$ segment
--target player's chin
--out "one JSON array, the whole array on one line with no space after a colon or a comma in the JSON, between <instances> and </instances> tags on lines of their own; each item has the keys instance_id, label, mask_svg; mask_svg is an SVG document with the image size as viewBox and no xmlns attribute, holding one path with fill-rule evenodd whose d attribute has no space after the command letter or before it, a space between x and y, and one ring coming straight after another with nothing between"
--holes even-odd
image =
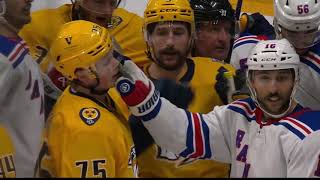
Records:
<instances>
[{"instance_id":1,"label":"player's chin","mask_svg":"<svg viewBox=\"0 0 320 180\"><path fill-rule=\"evenodd\" d=\"M287 108L286 109L287 105L286 107L283 103L278 102L280 103L270 103L266 105L268 107L264 108L269 112L276 115L279 114L283 113Z\"/></svg>"},{"instance_id":2,"label":"player's chin","mask_svg":"<svg viewBox=\"0 0 320 180\"><path fill-rule=\"evenodd\" d=\"M224 60L227 59L228 55L228 53L227 49L214 49L213 55L212 59L213 58L220 60Z\"/></svg>"}]
</instances>

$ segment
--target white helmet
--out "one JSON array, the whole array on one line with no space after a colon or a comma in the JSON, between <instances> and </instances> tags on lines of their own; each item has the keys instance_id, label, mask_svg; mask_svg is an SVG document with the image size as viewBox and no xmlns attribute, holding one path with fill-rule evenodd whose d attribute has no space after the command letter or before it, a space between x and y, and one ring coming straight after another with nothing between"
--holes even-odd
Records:
<instances>
[{"instance_id":1,"label":"white helmet","mask_svg":"<svg viewBox=\"0 0 320 180\"><path fill-rule=\"evenodd\" d=\"M279 38L287 38L291 42L294 47L299 48L306 48L310 47L319 42L320 38L320 31L319 27L320 23L320 0L274 0L274 13L275 11L274 19L274 23L277 34ZM304 36L297 36L297 32L304 32ZM283 28L289 32L289 34L284 35Z\"/></svg>"},{"instance_id":2,"label":"white helmet","mask_svg":"<svg viewBox=\"0 0 320 180\"><path fill-rule=\"evenodd\" d=\"M299 76L299 65L300 61L299 56L296 52L294 48L289 42L289 41L285 39L275 40L260 41L252 50L247 62L248 67L247 76L247 82L251 92L253 99L256 103L261 109L263 111L270 116L275 118L279 118L285 115L288 111L291 106L294 93L298 84ZM251 79L251 73L248 73L252 70L279 70L281 69L294 69L295 81L293 89L290 98L290 102L288 108L284 113L275 115L267 112L260 105L258 101L256 92L252 86L250 81Z\"/></svg>"}]
</instances>

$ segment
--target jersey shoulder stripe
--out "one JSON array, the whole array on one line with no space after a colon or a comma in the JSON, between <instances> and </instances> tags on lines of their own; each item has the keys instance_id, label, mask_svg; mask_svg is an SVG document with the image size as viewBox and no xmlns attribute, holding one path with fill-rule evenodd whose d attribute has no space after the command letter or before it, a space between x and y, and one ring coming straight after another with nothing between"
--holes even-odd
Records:
<instances>
[{"instance_id":1,"label":"jersey shoulder stripe","mask_svg":"<svg viewBox=\"0 0 320 180\"><path fill-rule=\"evenodd\" d=\"M245 98L247 99L243 99L232 102L234 103L229 104L227 108L231 110L244 116L250 123L252 120L256 120L255 113L256 107L252 99L250 98Z\"/></svg>"},{"instance_id":2,"label":"jersey shoulder stripe","mask_svg":"<svg viewBox=\"0 0 320 180\"><path fill-rule=\"evenodd\" d=\"M310 48L310 49L307 54L300 57L302 63L308 66L314 70L318 73L320 74L320 43L319 43Z\"/></svg>"},{"instance_id":3,"label":"jersey shoulder stripe","mask_svg":"<svg viewBox=\"0 0 320 180\"><path fill-rule=\"evenodd\" d=\"M187 111L186 110L187 120L188 118L187 137L187 147L180 155L184 157L206 159L211 157L210 143L209 136L209 130L208 126L203 119L202 115L197 113L191 113Z\"/></svg>"},{"instance_id":4,"label":"jersey shoulder stripe","mask_svg":"<svg viewBox=\"0 0 320 180\"><path fill-rule=\"evenodd\" d=\"M275 123L275 125L281 125L285 127L300 138L302 140L309 134L313 132L313 131L309 126L302 122L294 118L290 117L286 117L279 121L280 122Z\"/></svg>"},{"instance_id":5,"label":"jersey shoulder stripe","mask_svg":"<svg viewBox=\"0 0 320 180\"><path fill-rule=\"evenodd\" d=\"M22 40L21 41L15 40L11 40L7 38L3 37L0 36L0 43L3 45L0 45L0 53L1 53L6 56L11 64L12 64L13 68L16 68L24 59L24 58L29 52L28 48L26 46L26 42Z\"/></svg>"},{"instance_id":6,"label":"jersey shoulder stripe","mask_svg":"<svg viewBox=\"0 0 320 180\"><path fill-rule=\"evenodd\" d=\"M302 63L303 63L310 67L314 70L320 74L320 56L317 54L311 51L309 51L307 55L303 56L300 58Z\"/></svg>"},{"instance_id":7,"label":"jersey shoulder stripe","mask_svg":"<svg viewBox=\"0 0 320 180\"><path fill-rule=\"evenodd\" d=\"M26 47L26 43L23 41L22 41L18 43L14 49L10 54L8 57L10 62L12 63L13 68L15 68L23 61L25 56L29 53L29 51Z\"/></svg>"},{"instance_id":8,"label":"jersey shoulder stripe","mask_svg":"<svg viewBox=\"0 0 320 180\"><path fill-rule=\"evenodd\" d=\"M241 37L234 42L233 49L235 49L240 46L246 44L256 44L261 40L257 37L259 36L243 36L245 37Z\"/></svg>"},{"instance_id":9,"label":"jersey shoulder stripe","mask_svg":"<svg viewBox=\"0 0 320 180\"><path fill-rule=\"evenodd\" d=\"M306 111L303 113L294 118L289 116L281 120L277 123L274 124L277 125L281 125L285 126L285 127L296 135L302 140L307 136L315 131L316 131L320 130L320 125L318 121L317 120L320 115L320 111L313 111L309 110L311 111Z\"/></svg>"}]
</instances>

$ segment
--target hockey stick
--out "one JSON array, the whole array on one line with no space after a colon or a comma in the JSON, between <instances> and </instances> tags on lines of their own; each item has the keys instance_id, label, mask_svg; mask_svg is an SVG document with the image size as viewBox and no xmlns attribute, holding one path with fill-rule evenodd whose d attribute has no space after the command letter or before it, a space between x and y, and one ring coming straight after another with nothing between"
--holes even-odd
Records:
<instances>
[{"instance_id":1,"label":"hockey stick","mask_svg":"<svg viewBox=\"0 0 320 180\"><path fill-rule=\"evenodd\" d=\"M237 3L235 13L235 21L236 19L235 26L235 39L238 39L240 35L240 17L242 6L242 4L243 0L238 0Z\"/></svg>"}]
</instances>

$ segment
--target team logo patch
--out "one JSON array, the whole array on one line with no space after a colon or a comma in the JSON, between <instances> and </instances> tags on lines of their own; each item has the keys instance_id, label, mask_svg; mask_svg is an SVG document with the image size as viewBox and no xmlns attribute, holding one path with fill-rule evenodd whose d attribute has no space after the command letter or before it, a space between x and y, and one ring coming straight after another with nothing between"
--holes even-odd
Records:
<instances>
[{"instance_id":1,"label":"team logo patch","mask_svg":"<svg viewBox=\"0 0 320 180\"><path fill-rule=\"evenodd\" d=\"M129 83L126 82L121 84L119 89L121 93L128 93L129 92L131 88Z\"/></svg>"},{"instance_id":2,"label":"team logo patch","mask_svg":"<svg viewBox=\"0 0 320 180\"><path fill-rule=\"evenodd\" d=\"M100 117L100 113L98 109L90 107L91 108L83 108L81 109L79 114L81 118L86 124L90 126L95 124L98 120Z\"/></svg>"},{"instance_id":3,"label":"team logo patch","mask_svg":"<svg viewBox=\"0 0 320 180\"><path fill-rule=\"evenodd\" d=\"M117 16L112 16L111 21L111 26L112 24L111 28L114 28L118 26L118 25L122 23L123 19L121 17Z\"/></svg>"}]
</instances>

